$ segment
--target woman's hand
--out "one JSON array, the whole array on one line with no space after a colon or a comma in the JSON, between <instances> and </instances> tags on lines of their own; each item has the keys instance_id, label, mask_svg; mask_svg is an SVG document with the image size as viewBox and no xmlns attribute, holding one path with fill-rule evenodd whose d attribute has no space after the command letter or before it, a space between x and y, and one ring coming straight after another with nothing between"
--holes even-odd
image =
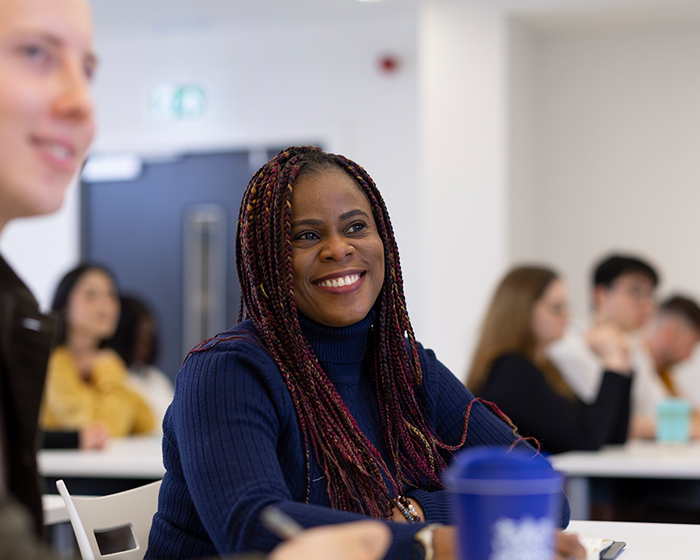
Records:
<instances>
[{"instance_id":1,"label":"woman's hand","mask_svg":"<svg viewBox=\"0 0 700 560\"><path fill-rule=\"evenodd\" d=\"M587 334L587 341L590 348L600 357L606 370L628 375L631 370L631 361L629 343L627 337L621 330L610 325L598 325L591 328Z\"/></svg>"},{"instance_id":2,"label":"woman's hand","mask_svg":"<svg viewBox=\"0 0 700 560\"><path fill-rule=\"evenodd\" d=\"M445 526L435 530L433 534L433 540L434 560L456 560L457 556L457 528L454 526Z\"/></svg>"},{"instance_id":3,"label":"woman's hand","mask_svg":"<svg viewBox=\"0 0 700 560\"><path fill-rule=\"evenodd\" d=\"M457 528L453 526L438 528L433 534L434 560L456 560L457 556ZM586 551L579 541L577 535L567 534L557 529L555 536L556 539L554 560L586 560Z\"/></svg>"},{"instance_id":4,"label":"woman's hand","mask_svg":"<svg viewBox=\"0 0 700 560\"><path fill-rule=\"evenodd\" d=\"M577 535L564 533L558 530L556 535L555 560L570 560L574 559L581 560L586 560L586 550L580 542Z\"/></svg>"},{"instance_id":5,"label":"woman's hand","mask_svg":"<svg viewBox=\"0 0 700 560\"><path fill-rule=\"evenodd\" d=\"M79 435L79 448L87 450L103 450L109 438L109 433L107 427L103 424L99 423L87 427L80 430Z\"/></svg>"},{"instance_id":6,"label":"woman's hand","mask_svg":"<svg viewBox=\"0 0 700 560\"><path fill-rule=\"evenodd\" d=\"M391 532L385 523L378 521L360 521L356 522L322 526L309 529L302 532L296 537L277 546L269 556L270 560L378 560L383 558L392 540Z\"/></svg>"}]
</instances>

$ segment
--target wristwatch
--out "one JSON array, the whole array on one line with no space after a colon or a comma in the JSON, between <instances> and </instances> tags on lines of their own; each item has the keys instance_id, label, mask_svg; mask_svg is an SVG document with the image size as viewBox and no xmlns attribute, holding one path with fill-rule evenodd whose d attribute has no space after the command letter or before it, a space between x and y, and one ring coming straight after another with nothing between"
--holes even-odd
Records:
<instances>
[{"instance_id":1,"label":"wristwatch","mask_svg":"<svg viewBox=\"0 0 700 560\"><path fill-rule=\"evenodd\" d=\"M434 556L433 537L434 531L443 526L441 523L433 523L427 525L414 534L414 541L411 553L411 560L433 560Z\"/></svg>"}]
</instances>

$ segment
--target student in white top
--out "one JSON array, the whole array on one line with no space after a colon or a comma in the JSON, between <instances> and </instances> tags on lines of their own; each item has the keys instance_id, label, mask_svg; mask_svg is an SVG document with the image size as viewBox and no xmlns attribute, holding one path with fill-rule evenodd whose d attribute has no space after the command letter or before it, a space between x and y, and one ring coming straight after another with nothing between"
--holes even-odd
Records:
<instances>
[{"instance_id":1,"label":"student in white top","mask_svg":"<svg viewBox=\"0 0 700 560\"><path fill-rule=\"evenodd\" d=\"M643 342L637 332L650 321L655 311L654 292L659 280L658 274L651 265L636 257L625 255L611 255L597 265L594 272L592 297L594 312L588 327L575 326L569 330L563 339L552 344L548 350L550 358L562 374L567 383L584 402L592 403L597 396L602 374L606 366L594 349L601 338L615 338L625 340L630 353L633 372L633 389L652 375L653 369ZM634 437L638 431L633 401L629 435ZM615 365L607 364L608 369Z\"/></svg>"}]
</instances>

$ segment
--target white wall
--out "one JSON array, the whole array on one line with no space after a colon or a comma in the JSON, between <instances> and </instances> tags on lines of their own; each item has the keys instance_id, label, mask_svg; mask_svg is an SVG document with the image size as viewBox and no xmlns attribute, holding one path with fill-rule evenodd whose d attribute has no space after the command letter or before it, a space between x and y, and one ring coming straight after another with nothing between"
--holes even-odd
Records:
<instances>
[{"instance_id":1,"label":"white wall","mask_svg":"<svg viewBox=\"0 0 700 560\"><path fill-rule=\"evenodd\" d=\"M463 377L485 307L498 278L510 265L525 261L547 262L559 268L570 281L574 307L579 316L587 313L587 284L591 262L608 250L626 250L648 255L664 273L663 292L681 288L692 295L700 292L700 261L692 261L690 243L697 235L693 212L700 190L693 191L700 159L693 155L697 144L698 85L696 32L697 7L684 2L605 0L535 0L527 1L438 0L428 2L421 18L421 135L423 163L425 300L427 304L426 341L457 374Z\"/></svg>"},{"instance_id":2,"label":"white wall","mask_svg":"<svg viewBox=\"0 0 700 560\"><path fill-rule=\"evenodd\" d=\"M628 251L647 257L658 266L662 276L661 295L677 291L700 297L700 260L696 258L700 229L697 210L700 206L700 159L697 148L700 144L700 22L697 18L576 22L573 17L563 26L516 22L520 57L513 60L513 91L523 94L512 99L512 120L515 132L511 164L516 172L512 182L511 243L513 260L547 261L563 272L569 283L576 312L580 316L587 314L591 265L609 251ZM684 371L683 382L700 397L700 362Z\"/></svg>"},{"instance_id":3,"label":"white wall","mask_svg":"<svg viewBox=\"0 0 700 560\"><path fill-rule=\"evenodd\" d=\"M700 204L700 158L696 157L700 138L700 75L697 61L700 50L700 22L637 27L588 26L564 34L554 30L532 31L530 61L532 88L529 138L524 135L513 151L514 159L521 156L519 150L528 151L531 168L526 193L529 205L512 205L512 245L514 258L536 258L554 263L568 276L579 314L585 311L590 263L609 250L626 250L646 255L661 268L663 278L662 292L679 289L700 295L700 260L694 258L694 248L700 235L696 209Z\"/></svg>"},{"instance_id":4,"label":"white wall","mask_svg":"<svg viewBox=\"0 0 700 560\"><path fill-rule=\"evenodd\" d=\"M130 36L96 32L100 65L94 86L99 131L92 151L151 153L233 147L249 147L320 142L325 148L342 153L362 164L375 179L389 206L402 253L409 305L418 317L421 310L419 257L417 151L417 18L415 9L399 15L346 20L312 19L294 20L170 32L146 32ZM57 280L54 268L60 268L58 276L74 265L78 257L77 206L71 205L60 217L41 219L31 226L11 225L3 236L3 250L45 303ZM211 102L208 116L200 121L172 124L148 122L144 117L147 88L154 83L170 82L207 84ZM398 71L388 74L379 70L379 57L387 53L396 56L400 63ZM56 261L47 266L47 257Z\"/></svg>"},{"instance_id":5,"label":"white wall","mask_svg":"<svg viewBox=\"0 0 700 560\"><path fill-rule=\"evenodd\" d=\"M232 146L296 145L313 142L354 159L370 171L389 207L401 251L410 311L419 318L422 310L418 218L418 206L416 12L411 10L401 16L357 21L313 20L248 24L203 32L111 37L98 42L102 66L95 87L101 132L94 147L96 151L135 151L146 152ZM167 124L146 122L143 115L147 88L156 82L206 82L210 91L211 111L202 122ZM379 58L390 53L399 59L398 71L388 74L379 70Z\"/></svg>"},{"instance_id":6,"label":"white wall","mask_svg":"<svg viewBox=\"0 0 700 560\"><path fill-rule=\"evenodd\" d=\"M64 204L60 211L48 216L14 220L7 225L0 237L0 252L33 292L43 310L49 310L55 287L63 275L77 264L79 257L79 220L80 212L77 179L68 187Z\"/></svg>"},{"instance_id":7,"label":"white wall","mask_svg":"<svg viewBox=\"0 0 700 560\"><path fill-rule=\"evenodd\" d=\"M481 318L495 281L505 267L506 241L505 169L507 162L505 120L506 94L506 25L500 14L491 10L474 10L441 2L433 2L423 11L421 34L421 152L423 159L421 190L422 201L422 262L427 310L423 343L436 350L437 355L459 378L464 378Z\"/></svg>"}]
</instances>

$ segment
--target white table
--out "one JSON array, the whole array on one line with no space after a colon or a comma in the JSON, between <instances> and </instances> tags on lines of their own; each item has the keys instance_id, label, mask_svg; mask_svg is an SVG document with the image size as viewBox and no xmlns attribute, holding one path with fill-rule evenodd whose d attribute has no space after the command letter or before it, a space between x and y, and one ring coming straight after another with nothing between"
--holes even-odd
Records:
<instances>
[{"instance_id":1,"label":"white table","mask_svg":"<svg viewBox=\"0 0 700 560\"><path fill-rule=\"evenodd\" d=\"M63 499L60 495L49 494L45 494L42 496L44 520L44 525L52 525L69 521L68 512Z\"/></svg>"},{"instance_id":2,"label":"white table","mask_svg":"<svg viewBox=\"0 0 700 560\"><path fill-rule=\"evenodd\" d=\"M617 541L623 541L628 544L618 558L620 560L697 560L700 556L700 525L641 523L604 522L592 521L572 521L566 532L576 533L581 537L604 538L610 538Z\"/></svg>"},{"instance_id":3,"label":"white table","mask_svg":"<svg viewBox=\"0 0 700 560\"><path fill-rule=\"evenodd\" d=\"M625 551L619 556L619 560L697 560L700 556L700 526L696 525L605 522L589 521L572 521L566 531L583 537L600 538L609 538L627 543ZM68 513L62 498L57 495L43 495L45 525L55 524L69 521Z\"/></svg>"},{"instance_id":4,"label":"white table","mask_svg":"<svg viewBox=\"0 0 700 560\"><path fill-rule=\"evenodd\" d=\"M112 439L103 451L88 451L75 449L65 450L40 450L38 454L38 463L40 475L51 477L125 478L159 479L163 477L165 470L162 462L161 435L155 436L140 436Z\"/></svg>"},{"instance_id":5,"label":"white table","mask_svg":"<svg viewBox=\"0 0 700 560\"><path fill-rule=\"evenodd\" d=\"M700 479L700 441L684 445L670 444L660 444L653 441L636 440L621 446L607 446L598 451L574 451L550 456L549 459L556 469L568 478L566 489L571 505L573 519L588 519L589 493L589 477L630 478Z\"/></svg>"}]
</instances>

